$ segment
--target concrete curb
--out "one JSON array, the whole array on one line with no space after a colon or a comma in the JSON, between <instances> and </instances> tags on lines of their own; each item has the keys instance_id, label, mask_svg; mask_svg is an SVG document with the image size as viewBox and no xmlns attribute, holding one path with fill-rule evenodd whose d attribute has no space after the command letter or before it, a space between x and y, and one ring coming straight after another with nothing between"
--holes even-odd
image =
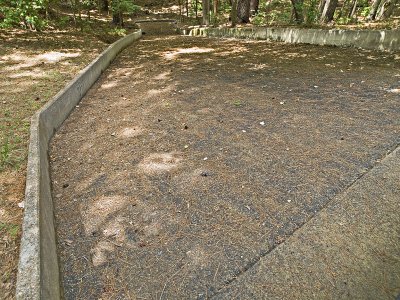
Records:
<instances>
[{"instance_id":1,"label":"concrete curb","mask_svg":"<svg viewBox=\"0 0 400 300\"><path fill-rule=\"evenodd\" d=\"M278 41L289 43L300 43L322 45L342 46L362 48L365 49L387 51L400 51L400 30L346 30L334 29L330 30L322 29L283 28L282 28L251 27L253 28L198 28L183 30L183 34L194 36L227 37L243 38Z\"/></svg>"},{"instance_id":2,"label":"concrete curb","mask_svg":"<svg viewBox=\"0 0 400 300\"><path fill-rule=\"evenodd\" d=\"M31 122L25 198L25 206L18 273L16 295L16 299L58 299L62 297L62 292L60 286L60 280L53 215L53 206L51 194L51 185L49 173L48 152L48 144L56 129L63 123L75 106L116 56L121 51L134 41L140 38L142 34L140 30L122 38L108 47L74 79L49 102L33 116Z\"/></svg>"}]
</instances>

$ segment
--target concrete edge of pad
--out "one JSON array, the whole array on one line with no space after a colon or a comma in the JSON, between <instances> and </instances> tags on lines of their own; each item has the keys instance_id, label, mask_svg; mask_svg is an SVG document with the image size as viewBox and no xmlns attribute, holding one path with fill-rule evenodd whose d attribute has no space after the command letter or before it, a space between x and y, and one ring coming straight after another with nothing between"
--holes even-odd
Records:
<instances>
[{"instance_id":1,"label":"concrete edge of pad","mask_svg":"<svg viewBox=\"0 0 400 300\"><path fill-rule=\"evenodd\" d=\"M288 43L298 43L347 47L353 47L372 50L389 51L400 51L400 29L386 30L352 30L332 29L330 30L324 29L286 28L274 27L254 27L250 28L201 28L183 29L182 33L186 35L195 36L226 37L278 41Z\"/></svg>"},{"instance_id":2,"label":"concrete edge of pad","mask_svg":"<svg viewBox=\"0 0 400 300\"><path fill-rule=\"evenodd\" d=\"M62 294L57 253L50 176L49 172L48 147L51 137L90 88L117 55L122 50L141 37L143 33L139 30L120 39L111 45L94 60L76 77L50 101L32 117L31 123L26 185L25 193L23 227L17 280L16 299L57 299L62 298Z\"/></svg>"}]
</instances>

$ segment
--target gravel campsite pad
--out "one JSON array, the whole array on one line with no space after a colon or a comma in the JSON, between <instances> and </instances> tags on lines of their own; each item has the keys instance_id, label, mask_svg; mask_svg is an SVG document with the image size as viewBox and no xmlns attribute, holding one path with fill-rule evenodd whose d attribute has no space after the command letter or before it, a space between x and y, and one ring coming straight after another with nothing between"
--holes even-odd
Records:
<instances>
[{"instance_id":1,"label":"gravel campsite pad","mask_svg":"<svg viewBox=\"0 0 400 300\"><path fill-rule=\"evenodd\" d=\"M353 49L249 41L227 40L173 36L160 38L147 36L124 51L88 93L57 133L52 141L50 155L58 244L65 295L66 299L204 299L217 294L224 286L229 285L316 214L336 196L345 190L395 148L400 143L400 61L397 55Z\"/></svg>"}]
</instances>

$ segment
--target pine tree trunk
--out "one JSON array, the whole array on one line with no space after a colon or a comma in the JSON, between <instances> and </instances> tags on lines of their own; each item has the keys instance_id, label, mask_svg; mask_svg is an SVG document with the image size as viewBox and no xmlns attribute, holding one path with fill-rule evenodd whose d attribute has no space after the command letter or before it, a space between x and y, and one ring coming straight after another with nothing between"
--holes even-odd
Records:
<instances>
[{"instance_id":1,"label":"pine tree trunk","mask_svg":"<svg viewBox=\"0 0 400 300\"><path fill-rule=\"evenodd\" d=\"M203 25L208 26L210 22L209 14L210 10L210 1L208 0L202 0L202 6L203 12L202 10L203 16Z\"/></svg>"},{"instance_id":2,"label":"pine tree trunk","mask_svg":"<svg viewBox=\"0 0 400 300\"><path fill-rule=\"evenodd\" d=\"M332 21L334 16L335 11L338 3L338 0L328 0L325 2L325 6L320 19L322 23L327 23Z\"/></svg>"},{"instance_id":3,"label":"pine tree trunk","mask_svg":"<svg viewBox=\"0 0 400 300\"><path fill-rule=\"evenodd\" d=\"M340 19L342 16L345 9L348 5L349 0L344 0L344 1L340 10L337 16L337 19Z\"/></svg>"},{"instance_id":4,"label":"pine tree trunk","mask_svg":"<svg viewBox=\"0 0 400 300\"><path fill-rule=\"evenodd\" d=\"M299 24L303 23L304 22L303 9L303 0L291 0L291 4L292 3L295 20L296 23Z\"/></svg>"},{"instance_id":5,"label":"pine tree trunk","mask_svg":"<svg viewBox=\"0 0 400 300\"><path fill-rule=\"evenodd\" d=\"M258 13L259 5L259 0L250 0L250 12L252 16L256 15Z\"/></svg>"},{"instance_id":6,"label":"pine tree trunk","mask_svg":"<svg viewBox=\"0 0 400 300\"><path fill-rule=\"evenodd\" d=\"M122 13L118 12L114 12L112 16L113 17L112 20L112 24L117 25L122 27L124 23L123 24L123 20Z\"/></svg>"},{"instance_id":7,"label":"pine tree trunk","mask_svg":"<svg viewBox=\"0 0 400 300\"><path fill-rule=\"evenodd\" d=\"M357 0L354 0L352 6L352 8L348 15L348 18L353 18L354 15L356 11L357 7Z\"/></svg>"},{"instance_id":8,"label":"pine tree trunk","mask_svg":"<svg viewBox=\"0 0 400 300\"><path fill-rule=\"evenodd\" d=\"M372 4L372 5L368 18L370 20L375 20L378 9L381 2L381 0L374 0Z\"/></svg>"},{"instance_id":9,"label":"pine tree trunk","mask_svg":"<svg viewBox=\"0 0 400 300\"><path fill-rule=\"evenodd\" d=\"M107 12L109 9L109 5L108 0L101 0L101 10Z\"/></svg>"},{"instance_id":10,"label":"pine tree trunk","mask_svg":"<svg viewBox=\"0 0 400 300\"><path fill-rule=\"evenodd\" d=\"M384 9L381 16L381 19L385 20L386 19L390 18L390 17L393 13L395 9L397 4L400 1L396 0L389 0L387 4L383 9Z\"/></svg>"},{"instance_id":11,"label":"pine tree trunk","mask_svg":"<svg viewBox=\"0 0 400 300\"><path fill-rule=\"evenodd\" d=\"M235 27L237 23L237 0L231 0L231 5L232 5L230 17L231 23L231 27Z\"/></svg>"},{"instance_id":12,"label":"pine tree trunk","mask_svg":"<svg viewBox=\"0 0 400 300\"><path fill-rule=\"evenodd\" d=\"M238 0L237 11L238 22L241 23L249 23L250 11L250 0Z\"/></svg>"}]
</instances>

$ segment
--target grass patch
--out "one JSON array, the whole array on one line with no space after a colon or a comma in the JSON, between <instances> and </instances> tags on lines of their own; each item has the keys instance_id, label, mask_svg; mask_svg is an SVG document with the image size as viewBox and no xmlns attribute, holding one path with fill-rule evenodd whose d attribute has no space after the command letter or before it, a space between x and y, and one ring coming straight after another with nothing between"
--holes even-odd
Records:
<instances>
[{"instance_id":1,"label":"grass patch","mask_svg":"<svg viewBox=\"0 0 400 300\"><path fill-rule=\"evenodd\" d=\"M20 230L19 227L19 225L15 224L1 223L0 221L0 232L6 232L10 237L15 238L17 237Z\"/></svg>"}]
</instances>

